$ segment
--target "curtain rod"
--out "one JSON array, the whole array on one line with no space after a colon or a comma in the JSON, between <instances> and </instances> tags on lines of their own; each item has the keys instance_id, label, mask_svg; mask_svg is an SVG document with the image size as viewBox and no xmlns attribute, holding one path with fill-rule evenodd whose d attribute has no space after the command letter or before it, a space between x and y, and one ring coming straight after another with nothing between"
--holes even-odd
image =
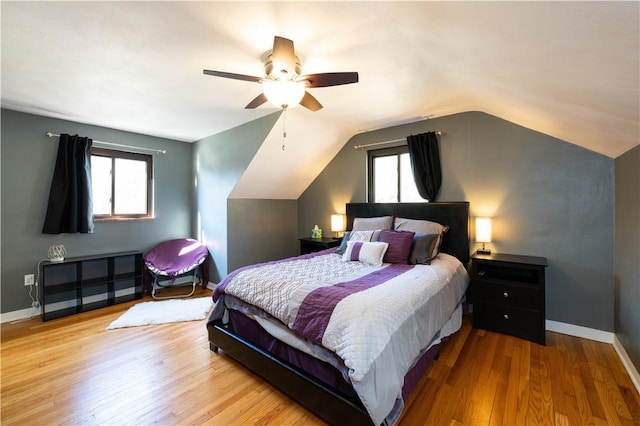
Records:
<instances>
[{"instance_id":1,"label":"curtain rod","mask_svg":"<svg viewBox=\"0 0 640 426\"><path fill-rule=\"evenodd\" d=\"M158 154L166 154L166 150L151 148L139 147L127 145L108 142L102 141L94 140L95 143L103 145L112 146L123 148L126 148L138 150L149 151L154 152ZM51 138L52 137L60 137L60 134L56 134L51 132L47 132L46 135Z\"/></svg>"},{"instance_id":2,"label":"curtain rod","mask_svg":"<svg viewBox=\"0 0 640 426\"><path fill-rule=\"evenodd\" d=\"M368 147L381 145L386 144L402 142L406 142L406 138L401 138L403 139L398 139L386 141L367 144L360 145L356 145L355 144L354 149L359 149ZM443 135L443 132L439 131L435 131L436 135L441 136Z\"/></svg>"}]
</instances>

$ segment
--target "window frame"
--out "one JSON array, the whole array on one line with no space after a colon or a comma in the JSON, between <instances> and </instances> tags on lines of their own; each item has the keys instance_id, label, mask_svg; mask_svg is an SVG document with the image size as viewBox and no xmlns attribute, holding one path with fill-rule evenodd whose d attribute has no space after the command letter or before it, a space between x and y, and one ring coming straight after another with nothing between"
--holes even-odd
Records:
<instances>
[{"instance_id":1,"label":"window frame","mask_svg":"<svg viewBox=\"0 0 640 426\"><path fill-rule=\"evenodd\" d=\"M401 193L402 183L400 169L401 171L401 154L409 154L409 149L407 145L399 145L391 147L367 150L367 192L368 202L372 203L375 202L375 160L376 158L383 157L396 156L398 174L397 178L396 199L395 203L407 202L411 201L401 201ZM414 202L423 202L424 201L413 201ZM423 200L426 202L429 200Z\"/></svg>"},{"instance_id":2,"label":"window frame","mask_svg":"<svg viewBox=\"0 0 640 426\"><path fill-rule=\"evenodd\" d=\"M112 162L111 189L111 214L93 214L94 221L119 221L153 219L153 156L148 154L135 153L110 149L105 148L91 147L91 156L97 156L110 158ZM124 159L142 161L146 164L147 177L146 194L147 194L146 213L140 214L115 214L114 210L115 206L114 200L115 196L115 163L116 159Z\"/></svg>"}]
</instances>

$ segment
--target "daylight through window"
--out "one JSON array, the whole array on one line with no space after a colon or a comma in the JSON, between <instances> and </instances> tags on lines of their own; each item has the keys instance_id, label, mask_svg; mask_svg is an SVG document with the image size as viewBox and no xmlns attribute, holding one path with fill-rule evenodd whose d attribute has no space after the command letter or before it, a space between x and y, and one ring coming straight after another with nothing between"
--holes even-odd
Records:
<instances>
[{"instance_id":1,"label":"daylight through window","mask_svg":"<svg viewBox=\"0 0 640 426\"><path fill-rule=\"evenodd\" d=\"M152 156L148 155L123 152L99 148L92 148L91 162L92 174L93 210L95 219L121 219L148 218L152 217Z\"/></svg>"},{"instance_id":2,"label":"daylight through window","mask_svg":"<svg viewBox=\"0 0 640 426\"><path fill-rule=\"evenodd\" d=\"M418 193L414 180L407 146L395 147L368 151L368 169L369 177L368 182L369 202L375 202L379 203L388 202L427 202Z\"/></svg>"}]
</instances>

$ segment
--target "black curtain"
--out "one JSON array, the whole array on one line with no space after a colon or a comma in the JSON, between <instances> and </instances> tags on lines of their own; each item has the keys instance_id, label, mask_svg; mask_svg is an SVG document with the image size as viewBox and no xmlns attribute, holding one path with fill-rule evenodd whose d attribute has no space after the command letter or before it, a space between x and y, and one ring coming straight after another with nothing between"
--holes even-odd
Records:
<instances>
[{"instance_id":1,"label":"black curtain","mask_svg":"<svg viewBox=\"0 0 640 426\"><path fill-rule=\"evenodd\" d=\"M408 136L407 141L412 168L413 173L416 186L421 197L431 202L436 201L442 181L441 167L437 135L434 131L421 134Z\"/></svg>"},{"instance_id":2,"label":"black curtain","mask_svg":"<svg viewBox=\"0 0 640 426\"><path fill-rule=\"evenodd\" d=\"M92 139L76 135L60 134L58 152L50 192L48 206L42 233L47 234L74 233L92 233L94 229L92 201L91 166L91 153Z\"/></svg>"}]
</instances>

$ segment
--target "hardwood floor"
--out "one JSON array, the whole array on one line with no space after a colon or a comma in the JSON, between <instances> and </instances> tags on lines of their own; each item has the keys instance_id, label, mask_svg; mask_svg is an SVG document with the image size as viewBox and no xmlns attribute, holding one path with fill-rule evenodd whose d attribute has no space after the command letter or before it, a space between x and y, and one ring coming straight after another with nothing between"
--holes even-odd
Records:
<instances>
[{"instance_id":1,"label":"hardwood floor","mask_svg":"<svg viewBox=\"0 0 640 426\"><path fill-rule=\"evenodd\" d=\"M38 318L15 324L1 324L1 425L101 424L222 425L232 424L319 425L321 421L226 356L212 353L209 349L204 321L149 326L105 331L106 326L134 303L127 303L44 323ZM444 347L439 359L427 373L408 402L399 425L640 425L640 398L611 345L548 332L546 347L508 336L473 329L467 317L462 330ZM200 289L197 296L208 296L210 291Z\"/></svg>"}]
</instances>

